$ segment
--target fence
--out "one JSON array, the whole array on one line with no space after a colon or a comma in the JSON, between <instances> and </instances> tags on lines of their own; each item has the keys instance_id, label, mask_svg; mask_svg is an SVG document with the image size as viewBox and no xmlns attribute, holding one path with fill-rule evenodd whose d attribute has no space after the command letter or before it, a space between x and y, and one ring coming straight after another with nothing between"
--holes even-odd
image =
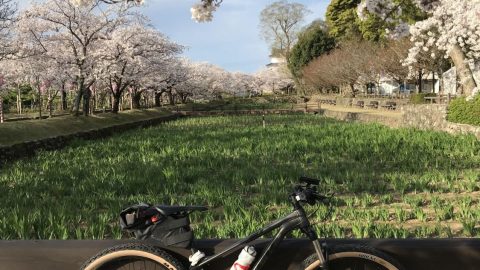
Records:
<instances>
[{"instance_id":1,"label":"fence","mask_svg":"<svg viewBox=\"0 0 480 270\"><path fill-rule=\"evenodd\" d=\"M480 269L480 239L404 239L400 240L384 239L370 239L358 240L336 239L327 241L329 247L341 244L353 244L368 245L384 252L393 257L408 270L423 269L449 270L453 269L472 270ZM103 249L115 245L127 242L110 240L96 241L0 241L0 269L11 270L78 270L87 259ZM267 263L264 269L291 270L298 270L303 259L314 252L310 242L304 239L288 239L283 242ZM204 251L208 254L214 254L232 244L235 240L201 240L197 242L197 248ZM207 268L211 270L224 270L234 261L238 253L227 257L220 263L213 263ZM266 238L253 243L257 249L262 249L266 244ZM190 251L178 249L171 249L175 254L188 255Z\"/></svg>"}]
</instances>

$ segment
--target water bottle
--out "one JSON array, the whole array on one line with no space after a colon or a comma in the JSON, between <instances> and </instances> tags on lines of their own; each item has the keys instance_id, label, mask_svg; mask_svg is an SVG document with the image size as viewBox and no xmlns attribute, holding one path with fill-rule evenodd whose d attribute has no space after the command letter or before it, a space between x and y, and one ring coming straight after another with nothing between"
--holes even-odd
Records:
<instances>
[{"instance_id":1,"label":"water bottle","mask_svg":"<svg viewBox=\"0 0 480 270\"><path fill-rule=\"evenodd\" d=\"M248 270L250 267L255 258L256 254L254 247L250 246L246 246L242 251L239 256L237 260L230 269L231 270Z\"/></svg>"}]
</instances>

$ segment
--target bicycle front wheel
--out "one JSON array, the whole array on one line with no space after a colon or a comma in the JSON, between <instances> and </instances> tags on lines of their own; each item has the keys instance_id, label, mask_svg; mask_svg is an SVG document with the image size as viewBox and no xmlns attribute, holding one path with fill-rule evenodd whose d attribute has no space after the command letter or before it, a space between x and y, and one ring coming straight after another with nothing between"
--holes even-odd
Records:
<instances>
[{"instance_id":1,"label":"bicycle front wheel","mask_svg":"<svg viewBox=\"0 0 480 270\"><path fill-rule=\"evenodd\" d=\"M343 246L339 246L334 248L328 258L328 269L331 270L405 270L396 260L384 253L367 246L349 245L345 245ZM304 260L302 269L307 270L319 270L321 267L317 254L312 254Z\"/></svg>"},{"instance_id":2,"label":"bicycle front wheel","mask_svg":"<svg viewBox=\"0 0 480 270\"><path fill-rule=\"evenodd\" d=\"M102 251L90 259L82 266L81 270L186 270L186 268L174 257L165 251L156 247L148 245L133 243L135 244L126 244L112 247Z\"/></svg>"}]
</instances>

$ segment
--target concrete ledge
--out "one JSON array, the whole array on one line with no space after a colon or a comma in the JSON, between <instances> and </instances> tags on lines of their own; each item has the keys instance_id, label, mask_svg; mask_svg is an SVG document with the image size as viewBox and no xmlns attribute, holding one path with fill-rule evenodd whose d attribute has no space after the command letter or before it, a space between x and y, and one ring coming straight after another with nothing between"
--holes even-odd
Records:
<instances>
[{"instance_id":1,"label":"concrete ledge","mask_svg":"<svg viewBox=\"0 0 480 270\"><path fill-rule=\"evenodd\" d=\"M344 121L349 121L353 122L357 121L359 122L374 123L378 123L386 125L390 127L400 127L402 123L400 118L378 115L364 113L354 112L344 112L336 111L325 109L320 109L319 113L327 117L333 118Z\"/></svg>"},{"instance_id":2,"label":"concrete ledge","mask_svg":"<svg viewBox=\"0 0 480 270\"><path fill-rule=\"evenodd\" d=\"M209 116L230 115L251 115L274 114L286 114L299 113L303 113L306 111L303 109L267 109L265 110L238 110L216 111L179 111L178 113L184 116Z\"/></svg>"},{"instance_id":3,"label":"concrete ledge","mask_svg":"<svg viewBox=\"0 0 480 270\"><path fill-rule=\"evenodd\" d=\"M356 244L369 245L390 255L402 264L407 270L424 269L449 270L456 269L469 270L480 269L480 239L431 239L415 240L411 239L399 240L381 239L351 240L337 239L327 241L329 246L344 244ZM68 241L55 240L51 241L0 241L0 269L11 270L78 270L83 263L102 249L131 241L117 241L113 240L93 241L88 240L80 241ZM310 242L304 239L290 239L284 241L276 252L266 265L264 269L289 270L297 270L303 259L314 252ZM201 240L197 242L197 247L209 254L217 253L237 240ZM212 263L208 270L223 270L228 268L238 255L236 252L218 263ZM189 254L189 250L175 249L169 249L172 253L185 256ZM267 240L257 240L254 245L259 249L265 247Z\"/></svg>"}]
</instances>

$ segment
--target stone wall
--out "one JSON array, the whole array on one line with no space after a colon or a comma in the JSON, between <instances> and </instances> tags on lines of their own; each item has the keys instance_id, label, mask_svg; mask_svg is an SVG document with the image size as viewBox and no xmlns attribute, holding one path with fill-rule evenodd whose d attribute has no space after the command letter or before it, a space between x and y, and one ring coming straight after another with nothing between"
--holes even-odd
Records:
<instances>
[{"instance_id":1,"label":"stone wall","mask_svg":"<svg viewBox=\"0 0 480 270\"><path fill-rule=\"evenodd\" d=\"M419 105L414 105L402 106L401 111L403 112L402 119L402 125L408 127L412 127L421 129L445 131L454 134L458 134L460 133L465 134L469 133L474 135L480 139L480 127L463 124L452 123L447 121L447 105L443 104L423 104Z\"/></svg>"},{"instance_id":2,"label":"stone wall","mask_svg":"<svg viewBox=\"0 0 480 270\"><path fill-rule=\"evenodd\" d=\"M335 111L322 109L318 112L322 115L344 121L355 122L355 121L371 123L380 123L386 125L390 127L400 127L402 123L400 118L391 117L387 116L377 115L363 113L349 112L345 112Z\"/></svg>"}]
</instances>

